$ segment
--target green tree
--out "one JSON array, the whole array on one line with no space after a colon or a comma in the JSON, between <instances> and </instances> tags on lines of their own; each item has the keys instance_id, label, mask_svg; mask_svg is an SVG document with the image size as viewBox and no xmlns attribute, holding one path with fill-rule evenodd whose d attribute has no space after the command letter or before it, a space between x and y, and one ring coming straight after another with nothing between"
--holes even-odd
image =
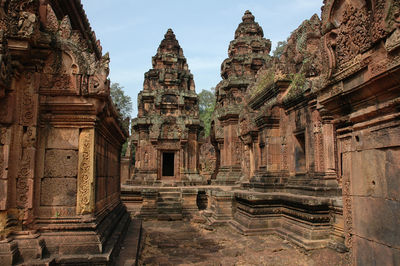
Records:
<instances>
[{"instance_id":1,"label":"green tree","mask_svg":"<svg viewBox=\"0 0 400 266\"><path fill-rule=\"evenodd\" d=\"M126 95L123 89L124 88L122 85L121 87L119 83L112 83L110 87L110 95L114 104L119 111L123 119L130 117L132 109L132 101L130 96Z\"/></svg>"},{"instance_id":2,"label":"green tree","mask_svg":"<svg viewBox=\"0 0 400 266\"><path fill-rule=\"evenodd\" d=\"M123 88L125 88L118 83L112 83L110 87L110 95L113 102L115 106L118 110L121 116L123 124L125 128L129 129L129 122L132 110L132 102L131 97L125 94Z\"/></svg>"},{"instance_id":3,"label":"green tree","mask_svg":"<svg viewBox=\"0 0 400 266\"><path fill-rule=\"evenodd\" d=\"M277 45L274 51L273 50L273 55L274 57L278 57L278 58L282 55L287 44L287 41L279 41L277 44Z\"/></svg>"},{"instance_id":4,"label":"green tree","mask_svg":"<svg viewBox=\"0 0 400 266\"><path fill-rule=\"evenodd\" d=\"M198 94L199 100L199 112L200 120L203 121L204 125L205 135L206 137L210 135L210 131L212 115L215 107L215 104L216 100L214 92L215 88L211 88L211 92L210 90L204 90L204 89Z\"/></svg>"},{"instance_id":5,"label":"green tree","mask_svg":"<svg viewBox=\"0 0 400 266\"><path fill-rule=\"evenodd\" d=\"M121 87L119 83L112 83L110 87L110 95L114 105L117 109L121 117L122 121L122 125L129 133L130 119L130 118L132 110L132 101L130 97L131 96L126 95L124 91L122 85ZM127 142L123 144L121 151L121 156L125 156L128 145L128 142Z\"/></svg>"}]
</instances>

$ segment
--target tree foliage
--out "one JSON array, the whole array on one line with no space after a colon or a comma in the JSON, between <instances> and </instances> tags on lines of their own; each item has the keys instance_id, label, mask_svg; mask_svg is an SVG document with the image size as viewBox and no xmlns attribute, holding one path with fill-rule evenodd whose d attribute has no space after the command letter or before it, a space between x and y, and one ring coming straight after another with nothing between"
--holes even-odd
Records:
<instances>
[{"instance_id":1,"label":"tree foliage","mask_svg":"<svg viewBox=\"0 0 400 266\"><path fill-rule=\"evenodd\" d=\"M114 104L119 111L123 120L131 116L132 108L132 102L131 97L125 94L123 88L125 88L118 83L112 83L110 87L110 95Z\"/></svg>"},{"instance_id":2,"label":"tree foliage","mask_svg":"<svg viewBox=\"0 0 400 266\"><path fill-rule=\"evenodd\" d=\"M120 115L121 115L123 127L127 130L129 131L130 118L132 110L132 101L130 97L124 93L123 87L122 85L121 87L119 83L112 83L110 87L110 95L113 102L115 106L118 110Z\"/></svg>"},{"instance_id":3,"label":"tree foliage","mask_svg":"<svg viewBox=\"0 0 400 266\"><path fill-rule=\"evenodd\" d=\"M211 92L210 90L204 90L204 89L198 94L199 100L199 112L200 120L203 121L204 125L205 135L206 137L210 135L210 131L212 115L214 111L215 105L216 100L214 92L215 88L211 88Z\"/></svg>"},{"instance_id":4,"label":"tree foliage","mask_svg":"<svg viewBox=\"0 0 400 266\"><path fill-rule=\"evenodd\" d=\"M274 57L278 57L278 58L282 55L287 44L287 41L279 41L277 44L277 45L274 51L273 50L273 55Z\"/></svg>"}]
</instances>

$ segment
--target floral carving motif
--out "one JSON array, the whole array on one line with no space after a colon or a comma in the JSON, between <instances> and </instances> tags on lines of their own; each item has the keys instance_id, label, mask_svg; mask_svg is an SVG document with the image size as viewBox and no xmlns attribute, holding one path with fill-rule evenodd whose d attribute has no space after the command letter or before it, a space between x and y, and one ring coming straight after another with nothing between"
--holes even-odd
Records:
<instances>
[{"instance_id":1,"label":"floral carving motif","mask_svg":"<svg viewBox=\"0 0 400 266\"><path fill-rule=\"evenodd\" d=\"M92 204L91 200L93 195L92 192L91 187L93 184L93 158L94 154L93 131L91 130L86 130L81 132L80 141L82 141L79 152L79 161L78 184L78 201L77 212L80 214L88 213L91 212Z\"/></svg>"},{"instance_id":2,"label":"floral carving motif","mask_svg":"<svg viewBox=\"0 0 400 266\"><path fill-rule=\"evenodd\" d=\"M89 185L90 163L90 143L91 145L90 134L86 135L84 139L82 155L82 159L80 167L81 175L81 183L79 187L79 190L81 197L80 203L83 205L88 205L89 203L89 194L88 196L89 189L90 183Z\"/></svg>"},{"instance_id":3,"label":"floral carving motif","mask_svg":"<svg viewBox=\"0 0 400 266\"><path fill-rule=\"evenodd\" d=\"M337 51L336 49L339 70L343 64L351 59L356 55L364 51L369 47L371 43L369 35L368 27L369 23L368 14L366 8L358 9L352 6L348 6L348 8L344 11L342 24L338 30L338 35L336 40L337 46Z\"/></svg>"},{"instance_id":4,"label":"floral carving motif","mask_svg":"<svg viewBox=\"0 0 400 266\"><path fill-rule=\"evenodd\" d=\"M25 153L22 160L20 169L18 173L16 188L17 188L17 206L20 208L25 208L27 204L27 196L29 188L28 185L28 179L31 175L30 165L31 159L26 153L28 151L24 150L22 151Z\"/></svg>"},{"instance_id":5,"label":"floral carving motif","mask_svg":"<svg viewBox=\"0 0 400 266\"><path fill-rule=\"evenodd\" d=\"M26 73L25 77L26 81L26 85L24 88L23 93L22 106L21 111L22 109L21 119L21 123L24 125L30 125L33 123L34 113L34 105L33 94L31 93L31 89L33 81L33 73L28 72L30 73Z\"/></svg>"}]
</instances>

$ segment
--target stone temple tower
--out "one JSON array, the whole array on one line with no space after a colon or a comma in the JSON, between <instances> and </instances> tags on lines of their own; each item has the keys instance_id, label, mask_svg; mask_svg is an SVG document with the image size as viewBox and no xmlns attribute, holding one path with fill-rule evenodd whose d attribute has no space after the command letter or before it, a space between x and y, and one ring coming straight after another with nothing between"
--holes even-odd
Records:
<instances>
[{"instance_id":1,"label":"stone temple tower","mask_svg":"<svg viewBox=\"0 0 400 266\"><path fill-rule=\"evenodd\" d=\"M199 146L200 134L203 129L199 117L198 97L195 91L193 76L190 72L182 50L172 30L169 28L156 53L152 60L152 68L145 75L143 89L138 96L138 117L133 120L132 131L132 142L136 148L135 161L135 172L133 178L133 183L147 185L176 185L201 184L204 180L200 177L198 168L199 162Z\"/></svg>"},{"instance_id":2,"label":"stone temple tower","mask_svg":"<svg viewBox=\"0 0 400 266\"><path fill-rule=\"evenodd\" d=\"M217 100L211 134L211 140L216 149L218 174L214 183L227 185L236 183L242 179L243 175L243 170L248 168L250 158L249 153L245 151L244 146L238 136L238 123L240 114L245 104L245 95L248 87L255 79L258 70L271 60L269 55L271 47L271 41L264 38L263 30L255 20L255 18L250 11L246 11L235 33L235 39L229 44L228 57L221 65L221 74L222 80L216 87L216 94Z\"/></svg>"}]
</instances>

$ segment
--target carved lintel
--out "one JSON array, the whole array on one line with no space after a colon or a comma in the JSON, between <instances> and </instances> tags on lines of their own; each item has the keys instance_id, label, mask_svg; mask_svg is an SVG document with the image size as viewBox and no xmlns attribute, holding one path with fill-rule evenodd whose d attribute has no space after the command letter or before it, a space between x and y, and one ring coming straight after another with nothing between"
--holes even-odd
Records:
<instances>
[{"instance_id":1,"label":"carved lintel","mask_svg":"<svg viewBox=\"0 0 400 266\"><path fill-rule=\"evenodd\" d=\"M88 129L82 129L79 138L79 147L78 170L78 180L77 187L78 185L77 202L76 211L78 215L88 214L93 212L95 204L94 201L94 190L95 186L94 181L94 131L93 127Z\"/></svg>"}]
</instances>

